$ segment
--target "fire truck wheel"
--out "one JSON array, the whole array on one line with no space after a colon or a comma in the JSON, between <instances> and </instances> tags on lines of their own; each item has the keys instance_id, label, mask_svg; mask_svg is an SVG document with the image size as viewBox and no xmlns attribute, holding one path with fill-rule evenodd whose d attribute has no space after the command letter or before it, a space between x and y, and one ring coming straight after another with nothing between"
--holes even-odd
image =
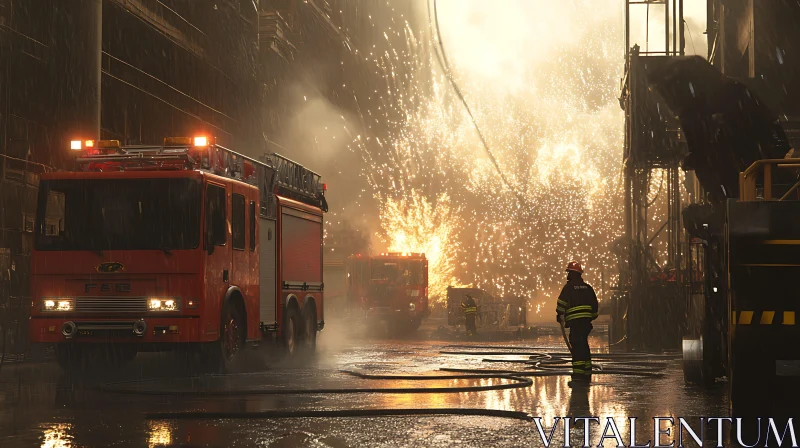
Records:
<instances>
[{"instance_id":1,"label":"fire truck wheel","mask_svg":"<svg viewBox=\"0 0 800 448\"><path fill-rule=\"evenodd\" d=\"M388 322L388 332L390 337L406 337L411 335L417 331L421 325L422 319L420 318L415 318L411 319L402 319L392 320Z\"/></svg>"},{"instance_id":2,"label":"fire truck wheel","mask_svg":"<svg viewBox=\"0 0 800 448\"><path fill-rule=\"evenodd\" d=\"M317 326L316 311L313 306L307 305L303 312L303 328L304 332L303 345L303 349L306 353L313 354L316 350Z\"/></svg>"},{"instance_id":3,"label":"fire truck wheel","mask_svg":"<svg viewBox=\"0 0 800 448\"><path fill-rule=\"evenodd\" d=\"M295 356L299 351L302 337L302 320L298 308L290 305L287 309L285 314L284 335L284 343L287 354L291 357Z\"/></svg>"},{"instance_id":4,"label":"fire truck wheel","mask_svg":"<svg viewBox=\"0 0 800 448\"><path fill-rule=\"evenodd\" d=\"M220 339L221 343L221 360L224 367L231 363L239 351L243 349L244 331L243 319L237 306L228 301L223 308L222 334Z\"/></svg>"},{"instance_id":5,"label":"fire truck wheel","mask_svg":"<svg viewBox=\"0 0 800 448\"><path fill-rule=\"evenodd\" d=\"M410 325L410 332L413 333L419 330L420 327L422 322L422 318L418 317L411 320Z\"/></svg>"}]
</instances>

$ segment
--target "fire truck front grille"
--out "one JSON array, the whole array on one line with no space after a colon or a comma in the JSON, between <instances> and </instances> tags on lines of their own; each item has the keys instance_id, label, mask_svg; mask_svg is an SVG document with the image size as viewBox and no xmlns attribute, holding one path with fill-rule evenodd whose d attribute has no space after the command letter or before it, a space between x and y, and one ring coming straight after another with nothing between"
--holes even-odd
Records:
<instances>
[{"instance_id":1,"label":"fire truck front grille","mask_svg":"<svg viewBox=\"0 0 800 448\"><path fill-rule=\"evenodd\" d=\"M78 297L76 300L76 312L93 313L143 313L147 311L147 297Z\"/></svg>"}]
</instances>

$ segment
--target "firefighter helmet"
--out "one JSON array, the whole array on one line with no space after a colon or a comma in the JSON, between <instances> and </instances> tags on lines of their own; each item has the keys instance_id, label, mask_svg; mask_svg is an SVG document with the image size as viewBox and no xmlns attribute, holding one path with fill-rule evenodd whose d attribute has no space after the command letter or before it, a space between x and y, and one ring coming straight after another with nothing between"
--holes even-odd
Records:
<instances>
[{"instance_id":1,"label":"firefighter helmet","mask_svg":"<svg viewBox=\"0 0 800 448\"><path fill-rule=\"evenodd\" d=\"M567 272L572 271L581 274L583 273L583 269L580 263L576 261L572 261L570 262L569 262L567 267L566 270Z\"/></svg>"}]
</instances>

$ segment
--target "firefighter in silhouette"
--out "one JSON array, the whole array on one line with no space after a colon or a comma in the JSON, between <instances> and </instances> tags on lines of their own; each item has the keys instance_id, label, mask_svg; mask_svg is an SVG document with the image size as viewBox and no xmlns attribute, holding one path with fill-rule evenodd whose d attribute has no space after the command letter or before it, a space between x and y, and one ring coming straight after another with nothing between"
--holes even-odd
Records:
<instances>
[{"instance_id":1,"label":"firefighter in silhouette","mask_svg":"<svg viewBox=\"0 0 800 448\"><path fill-rule=\"evenodd\" d=\"M466 294L462 300L461 305L462 309L464 312L466 331L468 337L474 336L477 332L475 321L477 313L477 307L476 303L470 294Z\"/></svg>"},{"instance_id":2,"label":"firefighter in silhouette","mask_svg":"<svg viewBox=\"0 0 800 448\"><path fill-rule=\"evenodd\" d=\"M569 341L572 348L572 381L568 382L571 387L582 385L588 385L591 381L592 368L591 355L588 342L588 337L593 327L591 322L598 317L598 302L594 289L582 279L583 269L579 262L571 261L566 268L567 276L567 283L564 287L558 299L557 312L557 319L559 323L563 323L569 330Z\"/></svg>"}]
</instances>

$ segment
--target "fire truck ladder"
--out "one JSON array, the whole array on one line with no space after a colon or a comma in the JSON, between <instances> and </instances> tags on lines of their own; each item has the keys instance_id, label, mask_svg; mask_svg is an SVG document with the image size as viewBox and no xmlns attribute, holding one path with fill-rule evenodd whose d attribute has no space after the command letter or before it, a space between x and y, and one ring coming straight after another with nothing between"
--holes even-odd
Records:
<instances>
[{"instance_id":1,"label":"fire truck ladder","mask_svg":"<svg viewBox=\"0 0 800 448\"><path fill-rule=\"evenodd\" d=\"M310 199L316 201L321 209L327 212L328 207L324 195L325 186L322 182L320 175L306 168L302 165L276 153L262 155L262 163L272 169L272 183L264 185L272 185L272 190L282 195L305 203Z\"/></svg>"}]
</instances>

